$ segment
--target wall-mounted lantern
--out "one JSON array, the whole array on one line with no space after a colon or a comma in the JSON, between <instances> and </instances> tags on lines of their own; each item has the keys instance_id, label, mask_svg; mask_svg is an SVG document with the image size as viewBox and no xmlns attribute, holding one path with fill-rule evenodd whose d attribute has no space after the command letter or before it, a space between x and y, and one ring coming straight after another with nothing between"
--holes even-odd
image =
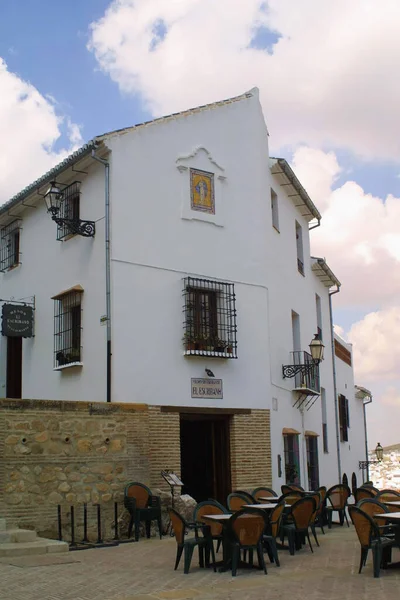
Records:
<instances>
[{"instance_id":1,"label":"wall-mounted lantern","mask_svg":"<svg viewBox=\"0 0 400 600\"><path fill-rule=\"evenodd\" d=\"M283 365L282 370L283 374L283 378L291 378L301 373L304 376L311 375L314 371L316 366L320 364L324 357L324 346L317 332L309 345L311 357L310 361L292 365ZM303 354L306 355L305 351Z\"/></svg>"},{"instance_id":2,"label":"wall-mounted lantern","mask_svg":"<svg viewBox=\"0 0 400 600\"><path fill-rule=\"evenodd\" d=\"M66 227L71 234L75 234L87 237L93 237L95 234L95 222L82 220L78 218L72 218L61 216L62 212L61 210L65 197L64 191L60 189L59 185L54 180L50 185L44 196L45 204L46 202L47 211L51 216L52 220L56 222L59 227Z\"/></svg>"}]
</instances>

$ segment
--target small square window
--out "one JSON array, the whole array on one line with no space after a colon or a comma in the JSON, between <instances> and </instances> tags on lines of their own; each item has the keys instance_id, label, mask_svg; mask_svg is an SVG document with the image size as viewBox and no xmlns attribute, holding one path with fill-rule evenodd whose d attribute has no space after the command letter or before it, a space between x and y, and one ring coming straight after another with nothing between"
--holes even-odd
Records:
<instances>
[{"instance_id":1,"label":"small square window","mask_svg":"<svg viewBox=\"0 0 400 600\"><path fill-rule=\"evenodd\" d=\"M20 240L21 220L16 220L0 230L0 271L3 272L8 270L20 264Z\"/></svg>"},{"instance_id":2,"label":"small square window","mask_svg":"<svg viewBox=\"0 0 400 600\"><path fill-rule=\"evenodd\" d=\"M54 299L54 365L56 368L72 364L81 362L81 333L82 311L82 291L73 291L65 293Z\"/></svg>"},{"instance_id":3,"label":"small square window","mask_svg":"<svg viewBox=\"0 0 400 600\"><path fill-rule=\"evenodd\" d=\"M202 355L229 358L237 358L236 321L236 314L234 284L206 280L188 277L184 281L184 295L185 303L183 309L185 314L184 325L184 346L186 355Z\"/></svg>"},{"instance_id":4,"label":"small square window","mask_svg":"<svg viewBox=\"0 0 400 600\"><path fill-rule=\"evenodd\" d=\"M80 182L76 181L62 190L63 198L61 205L59 217L68 220L61 225L58 225L57 232L57 240L61 241L70 236L74 235L76 232L76 228L73 224L78 222L80 218Z\"/></svg>"},{"instance_id":5,"label":"small square window","mask_svg":"<svg viewBox=\"0 0 400 600\"><path fill-rule=\"evenodd\" d=\"M279 222L278 201L278 197L277 195L271 187L271 202L272 220L272 224L275 229L279 232Z\"/></svg>"}]
</instances>

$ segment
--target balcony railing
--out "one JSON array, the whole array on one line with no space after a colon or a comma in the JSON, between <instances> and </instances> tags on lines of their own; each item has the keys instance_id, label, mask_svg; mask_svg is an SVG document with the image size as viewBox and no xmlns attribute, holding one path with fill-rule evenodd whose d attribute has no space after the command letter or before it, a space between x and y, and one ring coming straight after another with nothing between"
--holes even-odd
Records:
<instances>
[{"instance_id":1,"label":"balcony railing","mask_svg":"<svg viewBox=\"0 0 400 600\"><path fill-rule=\"evenodd\" d=\"M312 390L320 394L320 387L319 366L313 362L311 354L305 351L292 351L293 361L293 365L306 365L310 367L307 372L295 374L295 388L298 389L302 388Z\"/></svg>"}]
</instances>

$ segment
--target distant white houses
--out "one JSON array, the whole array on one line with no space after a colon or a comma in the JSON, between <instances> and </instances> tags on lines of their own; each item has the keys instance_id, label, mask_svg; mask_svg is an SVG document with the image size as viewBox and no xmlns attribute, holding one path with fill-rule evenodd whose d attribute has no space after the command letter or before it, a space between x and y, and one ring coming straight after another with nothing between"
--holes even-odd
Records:
<instances>
[{"instance_id":1,"label":"distant white houses","mask_svg":"<svg viewBox=\"0 0 400 600\"><path fill-rule=\"evenodd\" d=\"M306 489L337 483L342 474L362 476L357 464L365 455L362 400L355 398L351 347L332 333L331 296L340 290L340 282L323 259L310 256L310 230L321 225L320 213L285 159L269 157L267 130L258 97L257 88L239 96L97 137L0 207L0 296L4 311L0 344L0 397L142 404L180 413L181 474L188 492L223 498L236 485L271 485L278 490L284 482L298 482ZM314 338L324 346L324 359L319 365L312 360L309 344Z\"/></svg>"}]
</instances>

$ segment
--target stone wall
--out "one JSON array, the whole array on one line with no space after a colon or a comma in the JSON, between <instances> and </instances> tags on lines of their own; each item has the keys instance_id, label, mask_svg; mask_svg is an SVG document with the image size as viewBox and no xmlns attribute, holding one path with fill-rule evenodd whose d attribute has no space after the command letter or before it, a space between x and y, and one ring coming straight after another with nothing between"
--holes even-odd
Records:
<instances>
[{"instance_id":1,"label":"stone wall","mask_svg":"<svg viewBox=\"0 0 400 600\"><path fill-rule=\"evenodd\" d=\"M392 489L400 492L400 451L394 451L392 452L385 452L381 463L370 465L369 470L370 480L373 481L374 485L380 489ZM376 460L376 456L374 452L369 454L369 460Z\"/></svg>"},{"instance_id":2,"label":"stone wall","mask_svg":"<svg viewBox=\"0 0 400 600\"><path fill-rule=\"evenodd\" d=\"M0 400L0 435L1 443L0 482L0 514L21 526L36 529L40 534L55 537L57 529L57 505L62 504L66 539L69 535L68 526L70 505L76 505L77 525L81 524L83 503L88 503L92 537L95 533L95 510L93 504L101 503L105 530L110 533L114 513L114 501L121 502L126 483L134 479L150 485L149 468L149 412L147 406L127 404L121 405L94 404L81 402L62 402L15 400Z\"/></svg>"}]
</instances>

